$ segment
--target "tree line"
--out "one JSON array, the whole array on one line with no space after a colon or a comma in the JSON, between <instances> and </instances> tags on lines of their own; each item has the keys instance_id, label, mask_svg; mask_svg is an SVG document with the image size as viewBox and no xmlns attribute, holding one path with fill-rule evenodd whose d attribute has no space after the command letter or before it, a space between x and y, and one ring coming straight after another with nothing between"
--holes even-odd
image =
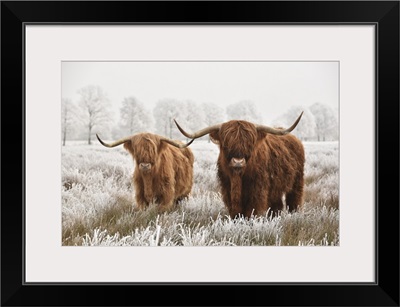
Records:
<instances>
[{"instance_id":1,"label":"tree line","mask_svg":"<svg viewBox=\"0 0 400 307\"><path fill-rule=\"evenodd\" d=\"M61 123L62 127L62 144L65 145L67 140L86 140L88 144L92 144L95 133L99 133L103 139L115 139L146 131L153 132L174 139L179 139L183 137L174 124L173 118L189 131L195 131L211 125L234 119L240 119L262 124L262 118L254 102L245 100L231 104L224 108L212 103L198 103L190 100L184 101L173 99L160 99L151 112L145 104L133 96L125 97L121 103L120 112L117 116L119 120L115 120L110 101L102 88L95 85L88 85L78 90L79 98L75 104L70 98L62 97ZM337 112L327 105L316 101L310 107L298 106L293 106L272 122L266 125L287 127L291 125L302 111L304 111L302 119L293 133L304 141L327 141L338 140L339 129Z\"/></svg>"}]
</instances>

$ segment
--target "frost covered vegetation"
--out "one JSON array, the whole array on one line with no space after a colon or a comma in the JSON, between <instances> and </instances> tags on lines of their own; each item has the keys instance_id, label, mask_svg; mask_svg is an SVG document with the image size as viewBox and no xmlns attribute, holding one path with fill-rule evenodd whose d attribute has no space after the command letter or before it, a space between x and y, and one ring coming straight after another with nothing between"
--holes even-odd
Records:
<instances>
[{"instance_id":1,"label":"frost covered vegetation","mask_svg":"<svg viewBox=\"0 0 400 307\"><path fill-rule=\"evenodd\" d=\"M190 146L195 155L194 174L194 184L191 195L188 199L182 202L172 211L168 213L158 214L154 205L143 211L137 210L134 203L134 193L131 181L134 165L132 158L121 146L111 149L98 145L71 144L62 147L62 245L101 246L207 246L292 245L323 246L339 245L339 157L338 142L305 142L306 157L305 178L305 200L304 205L299 212L293 213L284 212L279 216L273 219L264 216L247 219L231 219L221 199L216 174L216 164L219 148L211 142L197 140Z\"/></svg>"}]
</instances>

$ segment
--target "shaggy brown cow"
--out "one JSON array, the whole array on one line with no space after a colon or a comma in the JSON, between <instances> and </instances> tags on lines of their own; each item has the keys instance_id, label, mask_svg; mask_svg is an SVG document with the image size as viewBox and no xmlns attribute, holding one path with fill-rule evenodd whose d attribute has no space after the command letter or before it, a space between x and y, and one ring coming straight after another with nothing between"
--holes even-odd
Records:
<instances>
[{"instance_id":1,"label":"shaggy brown cow","mask_svg":"<svg viewBox=\"0 0 400 307\"><path fill-rule=\"evenodd\" d=\"M135 190L135 196L138 207L143 209L153 202L157 203L160 211L165 211L170 209L180 200L188 196L191 190L193 183L193 169L194 157L190 148L186 148L191 142L186 144L149 133L140 133L119 140L109 144L105 143L96 135L100 143L107 147L114 147L123 144L125 149L130 153L136 162L133 177L133 182Z\"/></svg>"},{"instance_id":2,"label":"shaggy brown cow","mask_svg":"<svg viewBox=\"0 0 400 307\"><path fill-rule=\"evenodd\" d=\"M222 191L222 197L231 217L242 216L247 217L264 214L268 211L275 214L283 209L283 197L285 196L286 205L290 211L296 210L302 203L303 195L305 154L302 142L289 132L295 128L300 120L303 113L302 112L293 125L289 129L275 128L258 125L242 120L233 120L220 124L208 127L192 134L186 132L175 122L182 134L193 140L208 134L215 143L219 144L220 150L217 165L217 173Z\"/></svg>"}]
</instances>

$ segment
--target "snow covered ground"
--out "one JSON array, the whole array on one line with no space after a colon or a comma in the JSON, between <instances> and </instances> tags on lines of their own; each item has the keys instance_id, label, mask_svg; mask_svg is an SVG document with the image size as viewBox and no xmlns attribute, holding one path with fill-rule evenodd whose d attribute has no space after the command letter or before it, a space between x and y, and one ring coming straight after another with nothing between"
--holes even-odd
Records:
<instances>
[{"instance_id":1,"label":"snow covered ground","mask_svg":"<svg viewBox=\"0 0 400 307\"><path fill-rule=\"evenodd\" d=\"M80 141L71 141L62 147L62 209L63 245L182 245L186 246L201 245L339 245L339 142L304 142L306 153L305 182L305 203L300 211L292 214L285 212L279 217L272 220L266 217L260 217L248 220L240 219L232 220L228 216L220 195L216 174L216 163L219 151L218 146L206 140L196 140L190 147L195 155L194 174L194 184L191 195L179 208L169 213L158 214L153 206L144 211L138 211L135 206L131 179L135 163L122 146L110 149L98 144L97 140L93 140L93 145L88 145Z\"/></svg>"}]
</instances>

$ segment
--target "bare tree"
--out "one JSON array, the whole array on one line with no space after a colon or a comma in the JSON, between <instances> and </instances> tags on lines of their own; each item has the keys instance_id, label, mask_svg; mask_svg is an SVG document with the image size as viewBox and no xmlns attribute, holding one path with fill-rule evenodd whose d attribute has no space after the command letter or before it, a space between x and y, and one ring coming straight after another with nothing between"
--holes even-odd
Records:
<instances>
[{"instance_id":1,"label":"bare tree","mask_svg":"<svg viewBox=\"0 0 400 307\"><path fill-rule=\"evenodd\" d=\"M150 116L150 112L146 111L144 105L134 97L130 96L125 98L122 102L122 106L120 110L120 117L121 119L120 126L122 134L129 134L129 135L140 132L144 132L150 129L152 125L152 116Z\"/></svg>"},{"instance_id":2,"label":"bare tree","mask_svg":"<svg viewBox=\"0 0 400 307\"><path fill-rule=\"evenodd\" d=\"M216 124L224 122L226 117L225 114L225 110L221 107L216 104L210 103L203 103L202 106L205 117L204 116L204 121L206 126L210 126Z\"/></svg>"},{"instance_id":3,"label":"bare tree","mask_svg":"<svg viewBox=\"0 0 400 307\"><path fill-rule=\"evenodd\" d=\"M183 103L177 100L173 99L163 99L158 102L155 107L153 111L154 116L155 120L155 127L157 132L161 135L166 136L170 138L180 138L183 136L176 127L173 120L176 119L180 122L180 119L184 120L185 114L186 109Z\"/></svg>"},{"instance_id":4,"label":"bare tree","mask_svg":"<svg viewBox=\"0 0 400 307\"><path fill-rule=\"evenodd\" d=\"M204 114L204 120L205 126L210 126L224 122L226 117L225 114L225 110L221 107L216 104L208 103L204 103L203 102L202 107ZM208 136L207 134L208 140L210 142L209 134Z\"/></svg>"},{"instance_id":5,"label":"bare tree","mask_svg":"<svg viewBox=\"0 0 400 307\"><path fill-rule=\"evenodd\" d=\"M339 127L338 126L337 113L328 105L317 102L310 106L310 110L313 114L315 118L316 128L316 132L318 141L333 140L337 139Z\"/></svg>"},{"instance_id":6,"label":"bare tree","mask_svg":"<svg viewBox=\"0 0 400 307\"><path fill-rule=\"evenodd\" d=\"M228 105L226 109L227 116L229 120L244 120L256 123L261 123L262 119L259 112L257 110L256 106L253 101L246 100L242 100L242 101Z\"/></svg>"},{"instance_id":7,"label":"bare tree","mask_svg":"<svg viewBox=\"0 0 400 307\"><path fill-rule=\"evenodd\" d=\"M273 126L286 128L290 126L297 118L300 114L304 111L303 115L299 123L295 129L291 133L295 135L302 140L307 141L314 140L316 132L316 127L315 120L313 115L307 107L299 106L293 106L288 109L285 113L273 121Z\"/></svg>"},{"instance_id":8,"label":"bare tree","mask_svg":"<svg viewBox=\"0 0 400 307\"><path fill-rule=\"evenodd\" d=\"M186 100L188 101L178 103L179 107L179 111L173 119L172 117L172 125L170 128L171 134L175 136L175 138L181 138L183 137L177 129L177 128L173 121L174 118L180 123L184 125L191 131L196 131L204 127L204 119L205 115L204 114L203 109L200 104L190 100Z\"/></svg>"},{"instance_id":9,"label":"bare tree","mask_svg":"<svg viewBox=\"0 0 400 307\"><path fill-rule=\"evenodd\" d=\"M67 137L70 134L74 131L74 125L76 121L76 106L72 103L71 99L65 98L62 99L61 108L61 118L62 140L62 145L65 146Z\"/></svg>"},{"instance_id":10,"label":"bare tree","mask_svg":"<svg viewBox=\"0 0 400 307\"><path fill-rule=\"evenodd\" d=\"M87 136L88 144L92 144L91 143L92 132L95 127L98 131L103 129L108 131L111 118L110 104L106 95L103 90L100 86L89 85L77 90L81 97L79 102L80 114L81 120L86 130Z\"/></svg>"},{"instance_id":11,"label":"bare tree","mask_svg":"<svg viewBox=\"0 0 400 307\"><path fill-rule=\"evenodd\" d=\"M201 105L193 101L192 101L187 100L184 104L185 108L184 116L183 116L179 119L183 122L185 122L186 127L192 131L196 131L204 127L205 114Z\"/></svg>"}]
</instances>

